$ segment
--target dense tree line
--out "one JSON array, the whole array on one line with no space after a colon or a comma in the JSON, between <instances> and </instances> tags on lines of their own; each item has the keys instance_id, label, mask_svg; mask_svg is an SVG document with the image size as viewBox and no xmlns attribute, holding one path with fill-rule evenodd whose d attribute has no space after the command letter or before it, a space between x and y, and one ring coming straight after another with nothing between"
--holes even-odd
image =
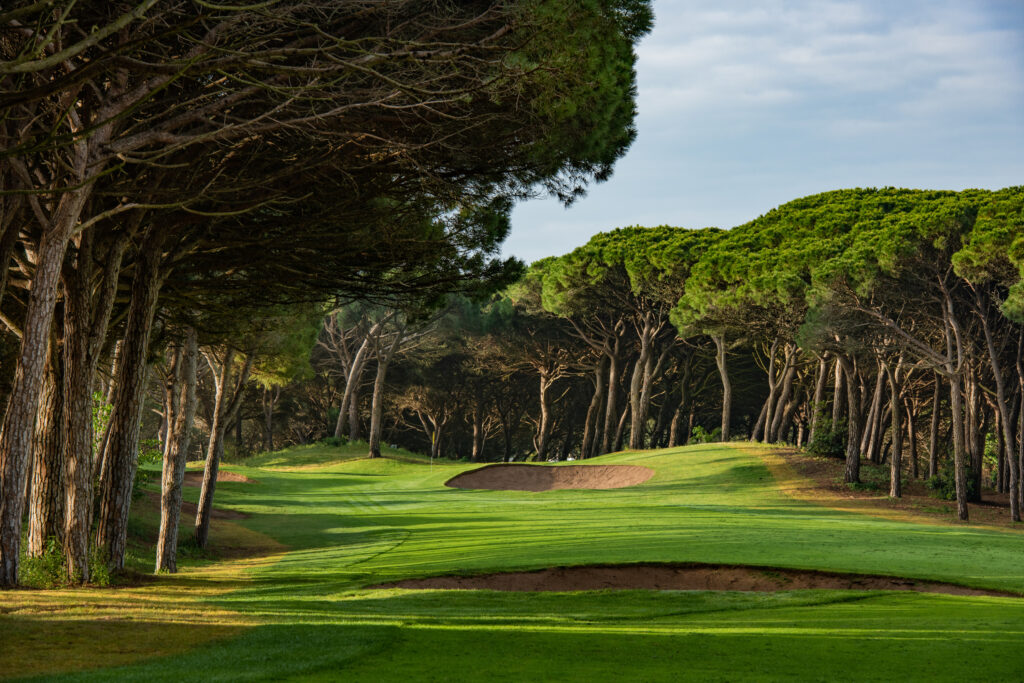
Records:
<instances>
[{"instance_id":1,"label":"dense tree line","mask_svg":"<svg viewBox=\"0 0 1024 683\"><path fill-rule=\"evenodd\" d=\"M402 354L397 337L401 312L348 307L329 316L312 361L318 378L285 391L320 395L321 414L308 436L361 437L368 422L389 441L435 455L483 460L584 458L621 449L671 446L708 438L788 443L846 459L845 481L859 483L861 460L890 464L890 495L900 497L904 476L947 478L955 492L960 519L967 519L969 501L978 500L990 469L996 490L1010 493L1012 519L1019 521L1024 428L1024 190L935 192L888 189L834 191L797 200L731 230L632 227L599 234L574 252L534 263L519 281L488 302L455 301L412 350ZM383 346L396 351L389 370L374 359Z\"/></svg>"},{"instance_id":2,"label":"dense tree line","mask_svg":"<svg viewBox=\"0 0 1024 683\"><path fill-rule=\"evenodd\" d=\"M497 256L513 200L544 191L571 202L591 181L604 179L634 137L634 43L651 27L646 1L418 2L287 0L239 4L173 0L90 2L20 2L0 8L0 260L0 317L6 329L2 358L4 414L0 435L0 587L16 586L27 512L28 554L39 555L52 538L65 556L69 581L89 581L91 554L113 571L122 569L141 427L156 375L164 462L159 569L174 571L184 464L197 414L208 430L206 477L194 536L204 543L217 470L229 426L238 422L252 377L273 393L282 374L279 306L357 298L427 311L450 291L478 296L515 279L521 264Z\"/></svg>"}]
</instances>

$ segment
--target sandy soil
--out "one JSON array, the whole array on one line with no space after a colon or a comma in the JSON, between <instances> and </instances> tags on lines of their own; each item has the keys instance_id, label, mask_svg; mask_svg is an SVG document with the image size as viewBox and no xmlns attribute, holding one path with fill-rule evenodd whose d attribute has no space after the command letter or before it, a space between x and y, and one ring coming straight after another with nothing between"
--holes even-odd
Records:
<instances>
[{"instance_id":1,"label":"sandy soil","mask_svg":"<svg viewBox=\"0 0 1024 683\"><path fill-rule=\"evenodd\" d=\"M244 475L232 472L224 471L218 471L217 482L257 483L256 481ZM184 476L184 480L183 484L186 486L201 487L204 474L202 471L187 471Z\"/></svg>"},{"instance_id":2,"label":"sandy soil","mask_svg":"<svg viewBox=\"0 0 1024 683\"><path fill-rule=\"evenodd\" d=\"M475 489L541 491L564 489L612 489L632 486L645 482L653 476L654 471L645 467L604 465L557 466L514 464L495 464L460 474L447 481L445 485L452 488Z\"/></svg>"},{"instance_id":3,"label":"sandy soil","mask_svg":"<svg viewBox=\"0 0 1024 683\"><path fill-rule=\"evenodd\" d=\"M809 589L890 590L969 595L1020 596L1007 592L983 590L948 584L882 576L848 574L748 566L692 564L649 564L645 565L611 565L552 568L528 572L510 572L472 576L444 576L420 579L412 579L379 585L374 588L498 590L503 591L570 591L618 589L748 591L763 592Z\"/></svg>"}]
</instances>

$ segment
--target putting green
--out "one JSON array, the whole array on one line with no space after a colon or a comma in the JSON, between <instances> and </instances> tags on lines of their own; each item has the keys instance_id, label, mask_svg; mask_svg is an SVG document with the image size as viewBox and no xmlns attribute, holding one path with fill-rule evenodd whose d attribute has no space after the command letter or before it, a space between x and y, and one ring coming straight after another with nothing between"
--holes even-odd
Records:
<instances>
[{"instance_id":1,"label":"putting green","mask_svg":"<svg viewBox=\"0 0 1024 683\"><path fill-rule=\"evenodd\" d=\"M823 590L768 593L661 591L600 591L580 593L366 590L364 586L411 577L576 565L645 562L696 562L759 565L901 576L1024 593L1024 535L1018 532L944 524L922 524L833 509L786 496L758 454L748 448L718 444L605 456L592 463L641 465L655 470L653 478L635 487L610 490L486 491L445 488L444 482L473 465L412 463L392 460L350 460L317 466L305 452L301 469L288 469L288 457L278 454L272 468L231 468L260 482L219 484L217 504L251 515L235 524L289 546L289 552L249 562L215 563L131 592L141 602L152 592L181 598L176 620L161 602L139 612L150 625L208 616L209 624L231 623L232 629L180 654L67 676L71 679L226 680L332 679L365 680L788 680L987 680L1020 678L1024 647L1024 598ZM0 634L19 625L64 622L72 616L44 609L74 592L57 592L0 619ZM58 643L35 642L41 654ZM116 591L104 594L114 608L119 598ZM0 644L0 672L8 654Z\"/></svg>"}]
</instances>

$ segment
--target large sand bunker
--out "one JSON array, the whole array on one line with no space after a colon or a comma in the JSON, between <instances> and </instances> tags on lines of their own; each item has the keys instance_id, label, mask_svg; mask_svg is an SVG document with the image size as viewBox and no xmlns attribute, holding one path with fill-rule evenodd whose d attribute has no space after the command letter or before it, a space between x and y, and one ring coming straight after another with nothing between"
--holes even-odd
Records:
<instances>
[{"instance_id":1,"label":"large sand bunker","mask_svg":"<svg viewBox=\"0 0 1024 683\"><path fill-rule=\"evenodd\" d=\"M505 490L542 491L565 489L612 489L633 486L645 482L653 476L654 471L643 466L609 465L554 466L514 464L495 464L459 474L444 484L451 488Z\"/></svg>"},{"instance_id":2,"label":"large sand bunker","mask_svg":"<svg viewBox=\"0 0 1024 683\"><path fill-rule=\"evenodd\" d=\"M471 576L444 576L400 581L378 585L372 588L449 589L516 591L570 591L642 589L653 590L699 590L769 592L808 589L889 590L968 595L1020 596L1013 593L971 588L950 584L892 577L761 567L701 564L643 564L560 567L527 572L510 572Z\"/></svg>"}]
</instances>

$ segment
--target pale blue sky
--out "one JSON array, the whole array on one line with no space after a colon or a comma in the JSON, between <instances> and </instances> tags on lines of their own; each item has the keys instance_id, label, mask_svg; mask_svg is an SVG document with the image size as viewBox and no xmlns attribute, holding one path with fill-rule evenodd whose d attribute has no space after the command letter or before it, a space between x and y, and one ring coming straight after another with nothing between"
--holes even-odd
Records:
<instances>
[{"instance_id":1,"label":"pale blue sky","mask_svg":"<svg viewBox=\"0 0 1024 683\"><path fill-rule=\"evenodd\" d=\"M944 189L995 188L1024 184L1024 0L655 0L655 30L640 44L638 68L639 101L638 138L609 181L592 187L588 195L566 210L555 200L533 200L516 207L504 253L530 261L571 250L597 232L629 224L734 227L794 198L838 188L889 186Z\"/></svg>"}]
</instances>

